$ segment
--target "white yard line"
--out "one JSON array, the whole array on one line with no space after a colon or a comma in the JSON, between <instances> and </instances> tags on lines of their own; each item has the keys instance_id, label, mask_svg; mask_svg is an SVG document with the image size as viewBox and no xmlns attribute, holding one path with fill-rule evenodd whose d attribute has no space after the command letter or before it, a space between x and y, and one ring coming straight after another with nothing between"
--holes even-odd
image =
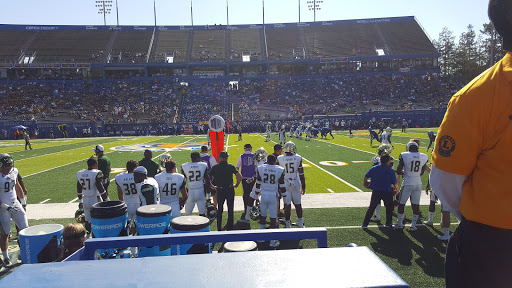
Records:
<instances>
[{"instance_id":1,"label":"white yard line","mask_svg":"<svg viewBox=\"0 0 512 288\"><path fill-rule=\"evenodd\" d=\"M78 197L68 202L69 203L73 203L78 200Z\"/></svg>"},{"instance_id":2,"label":"white yard line","mask_svg":"<svg viewBox=\"0 0 512 288\"><path fill-rule=\"evenodd\" d=\"M303 157L302 158L302 159L308 162L312 165L316 167L322 171L328 174L334 178L342 182L350 187L354 189L358 192L363 192L362 190L346 181L319 166L314 163ZM278 143L272 140L270 141L276 144ZM264 136L260 135L262 138L266 138ZM319 141L322 142L324 141Z\"/></svg>"},{"instance_id":3,"label":"white yard line","mask_svg":"<svg viewBox=\"0 0 512 288\"><path fill-rule=\"evenodd\" d=\"M229 134L228 133L226 140L225 149L226 153L228 150L229 136Z\"/></svg>"},{"instance_id":4,"label":"white yard line","mask_svg":"<svg viewBox=\"0 0 512 288\"><path fill-rule=\"evenodd\" d=\"M327 190L331 193L335 193L332 189L328 188Z\"/></svg>"},{"instance_id":5,"label":"white yard line","mask_svg":"<svg viewBox=\"0 0 512 288\"><path fill-rule=\"evenodd\" d=\"M39 204L43 204L49 201L50 200L52 199L47 199L45 200L40 202Z\"/></svg>"},{"instance_id":6,"label":"white yard line","mask_svg":"<svg viewBox=\"0 0 512 288\"><path fill-rule=\"evenodd\" d=\"M72 162L62 165L48 169L31 174L23 176L24 177L28 177L39 174L49 171L66 166L72 164L82 161L89 158L84 158L86 159L82 159ZM163 137L163 138L150 141L142 143L140 144L144 144L160 140L167 137ZM118 151L111 151L103 154L107 154L115 152L120 152ZM47 154L45 155L49 155L51 154ZM114 142L116 142L115 140Z\"/></svg>"},{"instance_id":7,"label":"white yard line","mask_svg":"<svg viewBox=\"0 0 512 288\"><path fill-rule=\"evenodd\" d=\"M362 152L367 153L374 155L377 154L372 152L362 150L355 148L346 146L339 144L329 142L325 141L322 141L317 139L313 139L313 140L321 142L330 144L346 148Z\"/></svg>"}]
</instances>

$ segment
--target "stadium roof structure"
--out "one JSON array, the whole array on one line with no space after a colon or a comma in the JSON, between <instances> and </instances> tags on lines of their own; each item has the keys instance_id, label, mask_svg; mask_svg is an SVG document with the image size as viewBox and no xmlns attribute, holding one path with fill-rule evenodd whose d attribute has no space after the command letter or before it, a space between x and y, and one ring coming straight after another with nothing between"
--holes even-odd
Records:
<instances>
[{"instance_id":1,"label":"stadium roof structure","mask_svg":"<svg viewBox=\"0 0 512 288\"><path fill-rule=\"evenodd\" d=\"M273 63L313 63L395 59L436 58L440 56L432 42L414 16L317 22L243 25L170 26L78 26L24 25L0 25L0 68L82 68L132 65L159 66L244 64L248 61L252 64Z\"/></svg>"}]
</instances>

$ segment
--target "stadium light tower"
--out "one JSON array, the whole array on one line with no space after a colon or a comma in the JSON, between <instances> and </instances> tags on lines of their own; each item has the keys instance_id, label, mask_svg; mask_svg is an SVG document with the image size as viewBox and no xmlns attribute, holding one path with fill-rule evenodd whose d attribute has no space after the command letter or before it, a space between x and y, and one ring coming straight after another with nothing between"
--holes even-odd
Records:
<instances>
[{"instance_id":1,"label":"stadium light tower","mask_svg":"<svg viewBox=\"0 0 512 288\"><path fill-rule=\"evenodd\" d=\"M313 0L311 1L307 1L309 11L313 10L314 14L314 22L316 22L316 12L317 10L321 10L321 4L325 1L323 0Z\"/></svg>"},{"instance_id":2,"label":"stadium light tower","mask_svg":"<svg viewBox=\"0 0 512 288\"><path fill-rule=\"evenodd\" d=\"M99 0L95 1L96 5L95 5L98 9L98 14L103 14L104 18L104 24L106 27L106 14L110 14L112 9L113 4L112 6L113 1L111 0Z\"/></svg>"}]
</instances>

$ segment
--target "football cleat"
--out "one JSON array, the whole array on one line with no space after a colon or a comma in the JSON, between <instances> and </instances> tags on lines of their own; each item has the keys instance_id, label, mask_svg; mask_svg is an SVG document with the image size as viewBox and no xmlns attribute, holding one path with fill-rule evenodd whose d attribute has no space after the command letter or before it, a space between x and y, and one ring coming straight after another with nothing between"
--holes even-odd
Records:
<instances>
[{"instance_id":1,"label":"football cleat","mask_svg":"<svg viewBox=\"0 0 512 288\"><path fill-rule=\"evenodd\" d=\"M417 227L410 227L409 230L410 232L414 232L417 231Z\"/></svg>"},{"instance_id":2,"label":"football cleat","mask_svg":"<svg viewBox=\"0 0 512 288\"><path fill-rule=\"evenodd\" d=\"M426 221L425 220L424 225L428 226L433 227L434 224L432 223L434 222Z\"/></svg>"},{"instance_id":3,"label":"football cleat","mask_svg":"<svg viewBox=\"0 0 512 288\"><path fill-rule=\"evenodd\" d=\"M250 218L254 221L258 221L261 214L260 211L260 204L259 200L256 200L255 204L252 208L250 212Z\"/></svg>"},{"instance_id":4,"label":"football cleat","mask_svg":"<svg viewBox=\"0 0 512 288\"><path fill-rule=\"evenodd\" d=\"M213 203L212 204L211 199L208 199L206 202L206 214L207 218L211 221L215 220L217 216L217 210Z\"/></svg>"},{"instance_id":5,"label":"football cleat","mask_svg":"<svg viewBox=\"0 0 512 288\"><path fill-rule=\"evenodd\" d=\"M450 236L441 235L437 235L437 238L442 241L448 241L450 237Z\"/></svg>"},{"instance_id":6,"label":"football cleat","mask_svg":"<svg viewBox=\"0 0 512 288\"><path fill-rule=\"evenodd\" d=\"M286 142L283 147L283 151L286 153L289 153L296 154L296 146L293 142L289 141L290 142Z\"/></svg>"},{"instance_id":7,"label":"football cleat","mask_svg":"<svg viewBox=\"0 0 512 288\"><path fill-rule=\"evenodd\" d=\"M81 224L85 223L85 219L84 210L82 209L78 209L77 211L76 209L75 215L75 219L77 222L78 223L83 223Z\"/></svg>"},{"instance_id":8,"label":"football cleat","mask_svg":"<svg viewBox=\"0 0 512 288\"><path fill-rule=\"evenodd\" d=\"M267 156L267 151L262 147L260 148L259 148L255 151L254 156L255 161L258 162L266 158Z\"/></svg>"},{"instance_id":9,"label":"football cleat","mask_svg":"<svg viewBox=\"0 0 512 288\"><path fill-rule=\"evenodd\" d=\"M159 155L159 161L162 167L165 167L165 163L171 160L172 158L172 156L170 154L166 153Z\"/></svg>"}]
</instances>

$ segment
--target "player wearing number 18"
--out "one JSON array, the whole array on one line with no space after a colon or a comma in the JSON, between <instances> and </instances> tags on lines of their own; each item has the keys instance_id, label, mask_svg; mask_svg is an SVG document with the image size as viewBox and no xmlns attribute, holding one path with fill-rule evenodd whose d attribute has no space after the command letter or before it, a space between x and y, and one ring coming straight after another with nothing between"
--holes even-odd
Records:
<instances>
[{"instance_id":1,"label":"player wearing number 18","mask_svg":"<svg viewBox=\"0 0 512 288\"><path fill-rule=\"evenodd\" d=\"M160 204L164 204L170 206L172 210L172 218L182 216L180 211L187 199L188 195L186 188L186 181L185 177L181 174L176 172L176 164L174 160L169 160L164 163L165 171L160 173L155 176L155 180L157 181L160 191ZM179 192L181 192L182 197L180 197Z\"/></svg>"},{"instance_id":2,"label":"player wearing number 18","mask_svg":"<svg viewBox=\"0 0 512 288\"><path fill-rule=\"evenodd\" d=\"M129 228L130 226L130 235L135 235L136 225L132 222L136 220L136 211L140 206L140 200L138 194L133 172L138 166L137 161L131 160L126 163L126 167L127 171L119 174L115 177L115 181L117 186L118 196L119 200L124 201L127 205Z\"/></svg>"},{"instance_id":3,"label":"player wearing number 18","mask_svg":"<svg viewBox=\"0 0 512 288\"><path fill-rule=\"evenodd\" d=\"M410 197L411 199L411 204L413 211L413 216L410 231L417 231L416 224L420 214L419 205L422 188L421 176L426 170L430 171L427 165L428 159L427 155L419 152L419 146L416 142L412 141L407 144L407 152L400 153L399 164L396 171L398 175L403 175L402 189L403 188L399 207L398 205L398 219L397 228L403 229L404 210L405 204Z\"/></svg>"},{"instance_id":4,"label":"player wearing number 18","mask_svg":"<svg viewBox=\"0 0 512 288\"><path fill-rule=\"evenodd\" d=\"M79 207L83 206L85 218L85 227L89 232L91 231L90 212L92 205L102 200L103 198L104 202L107 198L107 193L102 183L103 177L102 171L97 169L98 167L98 161L93 158L88 158L87 163L88 169L81 170L77 172L77 193L79 200Z\"/></svg>"}]
</instances>

